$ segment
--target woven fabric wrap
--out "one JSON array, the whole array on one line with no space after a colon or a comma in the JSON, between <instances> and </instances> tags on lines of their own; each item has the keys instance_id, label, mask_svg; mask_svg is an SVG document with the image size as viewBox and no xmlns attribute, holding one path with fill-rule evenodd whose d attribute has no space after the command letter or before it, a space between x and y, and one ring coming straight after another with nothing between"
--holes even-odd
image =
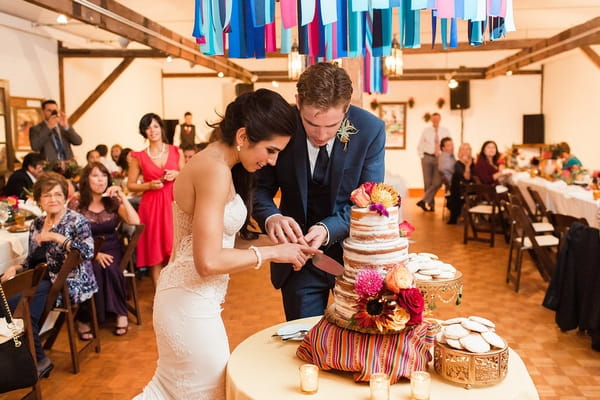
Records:
<instances>
[{"instance_id":1,"label":"woven fabric wrap","mask_svg":"<svg viewBox=\"0 0 600 400\"><path fill-rule=\"evenodd\" d=\"M298 357L304 361L312 363L324 370L332 369L354 373L355 382L368 382L372 373L384 372L391 377L391 383L396 383L403 377L409 378L412 370L425 370L432 358L429 348L433 345L434 333L429 324L425 323L399 333L386 335L360 333L339 327L323 318L311 329L299 347L296 353Z\"/></svg>"}]
</instances>

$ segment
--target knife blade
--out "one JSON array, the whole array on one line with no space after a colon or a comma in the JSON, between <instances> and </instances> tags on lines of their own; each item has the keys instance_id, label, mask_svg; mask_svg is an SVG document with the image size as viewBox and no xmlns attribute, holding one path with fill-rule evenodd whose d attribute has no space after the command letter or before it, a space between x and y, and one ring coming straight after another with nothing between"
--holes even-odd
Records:
<instances>
[{"instance_id":1,"label":"knife blade","mask_svg":"<svg viewBox=\"0 0 600 400\"><path fill-rule=\"evenodd\" d=\"M339 276L343 274L344 268L342 265L332 258L324 254L315 254L312 258L312 262L314 266L321 270L331 274L335 276Z\"/></svg>"}]
</instances>

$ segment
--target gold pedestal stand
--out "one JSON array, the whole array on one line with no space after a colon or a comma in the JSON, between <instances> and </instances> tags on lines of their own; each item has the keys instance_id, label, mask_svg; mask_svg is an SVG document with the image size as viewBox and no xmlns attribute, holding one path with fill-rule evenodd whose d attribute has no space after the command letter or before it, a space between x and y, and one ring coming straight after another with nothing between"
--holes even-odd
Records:
<instances>
[{"instance_id":1,"label":"gold pedestal stand","mask_svg":"<svg viewBox=\"0 0 600 400\"><path fill-rule=\"evenodd\" d=\"M460 271L456 271L455 277L451 279L443 279L421 280L416 280L416 287L422 292L426 306L426 315L431 317L436 307L436 299L446 304L453 302L459 306L462 298L462 289L463 285L462 280L462 274Z\"/></svg>"}]
</instances>

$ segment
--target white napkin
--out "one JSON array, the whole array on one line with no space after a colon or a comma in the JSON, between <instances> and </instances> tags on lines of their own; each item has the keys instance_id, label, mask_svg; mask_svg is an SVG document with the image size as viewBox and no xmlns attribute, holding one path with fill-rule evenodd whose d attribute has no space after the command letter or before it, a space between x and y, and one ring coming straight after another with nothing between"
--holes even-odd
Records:
<instances>
[{"instance_id":1,"label":"white napkin","mask_svg":"<svg viewBox=\"0 0 600 400\"><path fill-rule=\"evenodd\" d=\"M37 205L35 201L28 199L26 202L22 203L19 200L19 208L25 210L38 217L42 215L42 211Z\"/></svg>"}]
</instances>

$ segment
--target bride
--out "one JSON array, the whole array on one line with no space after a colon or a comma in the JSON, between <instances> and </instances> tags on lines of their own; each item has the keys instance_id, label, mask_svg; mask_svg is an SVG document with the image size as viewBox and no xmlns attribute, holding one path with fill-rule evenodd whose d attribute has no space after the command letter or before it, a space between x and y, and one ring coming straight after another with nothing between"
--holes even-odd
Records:
<instances>
[{"instance_id":1,"label":"bride","mask_svg":"<svg viewBox=\"0 0 600 400\"><path fill-rule=\"evenodd\" d=\"M170 262L161 273L155 295L153 320L158 348L158 360L154 378L134 400L191 399L225 399L225 369L229 354L228 340L220 314L230 273L259 267L266 262L273 261L293 264L296 270L301 269L308 257L319 251L300 244L289 244L241 249L233 249L236 232L248 221L251 214L253 173L264 166L275 164L279 153L283 150L296 130L296 118L292 108L278 93L261 88L255 92L243 94L227 106L225 114L219 124L221 137L191 159L181 171L175 183L173 208L175 229L174 247Z\"/></svg>"}]
</instances>

